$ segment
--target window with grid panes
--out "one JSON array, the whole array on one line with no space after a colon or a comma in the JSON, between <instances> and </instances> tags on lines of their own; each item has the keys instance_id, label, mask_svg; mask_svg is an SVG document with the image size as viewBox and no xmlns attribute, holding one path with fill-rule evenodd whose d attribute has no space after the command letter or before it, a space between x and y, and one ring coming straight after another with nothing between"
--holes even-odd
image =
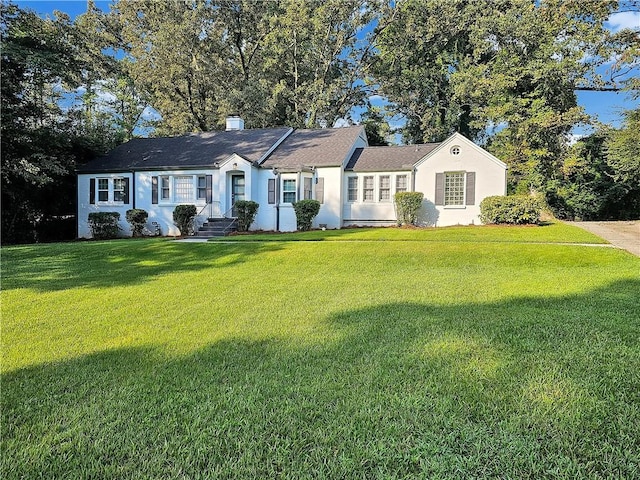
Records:
<instances>
[{"instance_id":1,"label":"window with grid panes","mask_svg":"<svg viewBox=\"0 0 640 480\"><path fill-rule=\"evenodd\" d=\"M205 199L207 198L206 177L203 175L197 177L197 198L200 199Z\"/></svg>"},{"instance_id":2,"label":"window with grid panes","mask_svg":"<svg viewBox=\"0 0 640 480\"><path fill-rule=\"evenodd\" d=\"M174 202L179 203L194 201L193 200L194 191L193 186L193 176L175 176L174 179Z\"/></svg>"},{"instance_id":3,"label":"window with grid panes","mask_svg":"<svg viewBox=\"0 0 640 480\"><path fill-rule=\"evenodd\" d=\"M99 178L97 182L98 186L97 191L98 189L98 202L107 202L109 199L109 179L105 178Z\"/></svg>"},{"instance_id":4,"label":"window with grid panes","mask_svg":"<svg viewBox=\"0 0 640 480\"><path fill-rule=\"evenodd\" d=\"M385 175L379 177L379 201L386 202L390 201L390 176Z\"/></svg>"},{"instance_id":5,"label":"window with grid panes","mask_svg":"<svg viewBox=\"0 0 640 480\"><path fill-rule=\"evenodd\" d=\"M374 176L364 176L363 179L363 201L368 202L374 202Z\"/></svg>"},{"instance_id":6,"label":"window with grid panes","mask_svg":"<svg viewBox=\"0 0 640 480\"><path fill-rule=\"evenodd\" d=\"M352 176L354 177L348 177L348 201L353 202L357 201L358 199L358 177Z\"/></svg>"},{"instance_id":7,"label":"window with grid panes","mask_svg":"<svg viewBox=\"0 0 640 480\"><path fill-rule=\"evenodd\" d=\"M283 203L292 203L296 202L296 179L283 179Z\"/></svg>"},{"instance_id":8,"label":"window with grid panes","mask_svg":"<svg viewBox=\"0 0 640 480\"><path fill-rule=\"evenodd\" d=\"M112 181L114 182L114 202L124 202L125 196L125 182L124 178L116 178Z\"/></svg>"},{"instance_id":9,"label":"window with grid panes","mask_svg":"<svg viewBox=\"0 0 640 480\"><path fill-rule=\"evenodd\" d=\"M396 178L396 193L399 192L406 192L407 190L407 175L397 175Z\"/></svg>"},{"instance_id":10,"label":"window with grid panes","mask_svg":"<svg viewBox=\"0 0 640 480\"><path fill-rule=\"evenodd\" d=\"M464 205L465 181L465 172L445 172L444 197L444 206L460 206Z\"/></svg>"},{"instance_id":11,"label":"window with grid panes","mask_svg":"<svg viewBox=\"0 0 640 480\"><path fill-rule=\"evenodd\" d=\"M161 199L165 200L169 200L170 198L170 177L168 176L162 176L160 177L161 183Z\"/></svg>"}]
</instances>

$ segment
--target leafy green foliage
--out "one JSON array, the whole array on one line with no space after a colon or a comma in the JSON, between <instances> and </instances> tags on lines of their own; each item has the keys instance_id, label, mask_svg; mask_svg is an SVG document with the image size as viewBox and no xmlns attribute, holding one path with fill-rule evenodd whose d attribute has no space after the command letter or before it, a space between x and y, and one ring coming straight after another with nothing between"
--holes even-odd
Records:
<instances>
[{"instance_id":1,"label":"leafy green foliage","mask_svg":"<svg viewBox=\"0 0 640 480\"><path fill-rule=\"evenodd\" d=\"M177 205L173 212L173 220L175 224L179 229L182 236L186 236L192 234L194 229L194 220L197 213L196 205Z\"/></svg>"},{"instance_id":2,"label":"leafy green foliage","mask_svg":"<svg viewBox=\"0 0 640 480\"><path fill-rule=\"evenodd\" d=\"M481 212L480 219L484 224L511 224L515 225L528 224L535 224L539 223L543 207L543 203L539 197L528 195L511 195L509 196L493 196L487 197L481 202L480 207Z\"/></svg>"},{"instance_id":3,"label":"leafy green foliage","mask_svg":"<svg viewBox=\"0 0 640 480\"><path fill-rule=\"evenodd\" d=\"M307 231L311 229L313 220L319 212L321 205L319 201L310 199L306 199L292 203L296 216L297 229L301 231Z\"/></svg>"},{"instance_id":4,"label":"leafy green foliage","mask_svg":"<svg viewBox=\"0 0 640 480\"><path fill-rule=\"evenodd\" d=\"M133 237L139 237L143 235L143 230L146 224L148 217L148 213L143 209L131 209L126 211L126 221L130 224Z\"/></svg>"},{"instance_id":5,"label":"leafy green foliage","mask_svg":"<svg viewBox=\"0 0 640 480\"><path fill-rule=\"evenodd\" d=\"M257 202L245 200L241 200L235 202L234 206L236 210L237 214L238 227L238 231L243 232L248 231L251 225L254 221L257 214L259 208L259 204Z\"/></svg>"},{"instance_id":6,"label":"leafy green foliage","mask_svg":"<svg viewBox=\"0 0 640 480\"><path fill-rule=\"evenodd\" d=\"M415 225L417 222L419 212L422 207L422 202L425 195L421 192L399 192L394 195L394 200L396 211L398 225Z\"/></svg>"},{"instance_id":7,"label":"leafy green foliage","mask_svg":"<svg viewBox=\"0 0 640 480\"><path fill-rule=\"evenodd\" d=\"M611 131L606 142L606 163L613 171L612 177L623 192L617 199L620 218L640 218L640 109L625 112L625 122L621 129Z\"/></svg>"},{"instance_id":8,"label":"leafy green foliage","mask_svg":"<svg viewBox=\"0 0 640 480\"><path fill-rule=\"evenodd\" d=\"M92 64L81 41L79 28L60 12L55 18L42 19L32 11L22 9L3 1L0 5L1 19L0 37L2 46L1 68L1 119L0 123L2 143L2 243L47 241L51 228L40 228L40 224L52 225L59 218L66 218L74 214L76 198L75 166L117 144L120 139L113 131L110 121L97 113L88 95L79 100L85 109L68 106L78 86L86 86L87 75L92 76L103 53L98 52ZM93 112L93 121L87 121L89 112Z\"/></svg>"},{"instance_id":9,"label":"leafy green foliage","mask_svg":"<svg viewBox=\"0 0 640 480\"><path fill-rule=\"evenodd\" d=\"M118 237L121 230L119 225L120 213L118 212L91 212L88 216L88 222L94 239L100 240L107 239L113 239Z\"/></svg>"},{"instance_id":10,"label":"leafy green foliage","mask_svg":"<svg viewBox=\"0 0 640 480\"><path fill-rule=\"evenodd\" d=\"M383 94L392 102L391 112L407 117L407 123L403 135L408 143L442 140L456 130L470 138L484 141L490 151L509 165L509 191L544 191L547 182L557 177L565 150L566 136L575 125L590 120L577 104L575 91L581 89L618 89L619 84L598 74L596 68L616 56L633 72L637 65L637 32L628 32L614 41L604 24L618 6L616 1L591 2L567 2L556 0L499 2L488 0L468 2L445 0L408 0L383 6L376 42L379 53L373 72ZM635 51L627 48L635 35Z\"/></svg>"},{"instance_id":11,"label":"leafy green foliage","mask_svg":"<svg viewBox=\"0 0 640 480\"><path fill-rule=\"evenodd\" d=\"M384 112L378 107L369 106L367 110L361 115L361 124L364 126L369 146L385 146L389 144L387 139L391 133L391 129L389 124L384 117Z\"/></svg>"}]
</instances>

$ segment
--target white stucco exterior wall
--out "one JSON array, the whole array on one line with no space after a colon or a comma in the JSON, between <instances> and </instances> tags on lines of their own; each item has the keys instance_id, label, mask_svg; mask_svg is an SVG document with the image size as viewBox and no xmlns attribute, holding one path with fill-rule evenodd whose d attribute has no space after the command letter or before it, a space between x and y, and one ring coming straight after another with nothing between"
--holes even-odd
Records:
<instances>
[{"instance_id":1,"label":"white stucco exterior wall","mask_svg":"<svg viewBox=\"0 0 640 480\"><path fill-rule=\"evenodd\" d=\"M423 206L420 217L421 224L429 226L442 226L480 224L480 202L489 195L506 195L506 165L496 158L461 135L455 134L415 165L415 190L424 193ZM475 189L475 200L473 205L451 206L435 206L436 174L445 172L476 172ZM456 156L452 152L453 147L459 148L459 152Z\"/></svg>"},{"instance_id":2,"label":"white stucco exterior wall","mask_svg":"<svg viewBox=\"0 0 640 480\"><path fill-rule=\"evenodd\" d=\"M394 196L397 190L397 176L404 176L406 180L407 192L411 189L412 180L410 171L387 171L385 172L344 172L343 181L343 196L344 200L343 211L343 225L379 226L392 225L396 224L396 215L394 203ZM373 201L364 201L364 177L373 177ZM357 177L357 199L353 201L348 200L349 177ZM389 200L380 200L381 177L389 177Z\"/></svg>"},{"instance_id":3,"label":"white stucco exterior wall","mask_svg":"<svg viewBox=\"0 0 640 480\"><path fill-rule=\"evenodd\" d=\"M315 177L324 179L324 200L320 207L320 210L314 221L314 228L324 224L329 229L337 229L342 227L342 173L343 171L341 167L318 167L315 172Z\"/></svg>"},{"instance_id":4,"label":"white stucco exterior wall","mask_svg":"<svg viewBox=\"0 0 640 480\"><path fill-rule=\"evenodd\" d=\"M94 174L82 174L78 175L77 199L78 205L78 238L92 238L91 231L89 227L88 218L89 214L93 212L116 212L120 213L119 225L122 230L122 235L127 236L132 235L125 215L127 210L133 208L133 199L135 194L133 184L133 174L128 172L120 172L116 173ZM128 178L130 187L129 198L129 203L115 202L112 201L112 190L109 194L109 201L105 202L98 202L97 200L92 204L90 200L90 179L104 178L109 179L111 187L114 178ZM95 195L97 196L97 179Z\"/></svg>"}]
</instances>

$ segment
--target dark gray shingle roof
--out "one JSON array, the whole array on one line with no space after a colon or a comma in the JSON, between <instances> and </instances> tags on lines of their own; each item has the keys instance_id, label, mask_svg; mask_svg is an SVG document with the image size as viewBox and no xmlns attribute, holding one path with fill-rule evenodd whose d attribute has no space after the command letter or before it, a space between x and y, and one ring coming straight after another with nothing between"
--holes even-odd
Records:
<instances>
[{"instance_id":1,"label":"dark gray shingle roof","mask_svg":"<svg viewBox=\"0 0 640 480\"><path fill-rule=\"evenodd\" d=\"M351 127L320 129L313 130L307 129L295 130L261 165L265 168L299 168L303 166L311 167L334 166L341 166L363 129L360 125Z\"/></svg>"},{"instance_id":2,"label":"dark gray shingle roof","mask_svg":"<svg viewBox=\"0 0 640 480\"><path fill-rule=\"evenodd\" d=\"M356 149L349 161L345 169L357 172L410 170L414 164L437 147L439 143L424 144L401 146L375 146Z\"/></svg>"},{"instance_id":3,"label":"dark gray shingle roof","mask_svg":"<svg viewBox=\"0 0 640 480\"><path fill-rule=\"evenodd\" d=\"M215 163L226 159L234 153L250 161L256 162L261 159L286 132L291 130L287 127L266 129L252 129L236 131L216 131L173 137L134 139L117 147L105 155L97 158L78 168L78 172L97 172L138 170L210 167Z\"/></svg>"}]
</instances>

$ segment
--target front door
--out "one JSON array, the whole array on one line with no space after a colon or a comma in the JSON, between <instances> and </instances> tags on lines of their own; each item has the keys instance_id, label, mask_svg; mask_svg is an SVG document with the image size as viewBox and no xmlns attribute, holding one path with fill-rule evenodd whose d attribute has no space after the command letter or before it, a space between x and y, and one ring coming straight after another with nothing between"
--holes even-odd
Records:
<instances>
[{"instance_id":1,"label":"front door","mask_svg":"<svg viewBox=\"0 0 640 480\"><path fill-rule=\"evenodd\" d=\"M231 181L232 185L231 192L232 216L237 218L237 212L235 208L235 203L238 201L245 200L245 178L243 174L238 175L231 175Z\"/></svg>"}]
</instances>

